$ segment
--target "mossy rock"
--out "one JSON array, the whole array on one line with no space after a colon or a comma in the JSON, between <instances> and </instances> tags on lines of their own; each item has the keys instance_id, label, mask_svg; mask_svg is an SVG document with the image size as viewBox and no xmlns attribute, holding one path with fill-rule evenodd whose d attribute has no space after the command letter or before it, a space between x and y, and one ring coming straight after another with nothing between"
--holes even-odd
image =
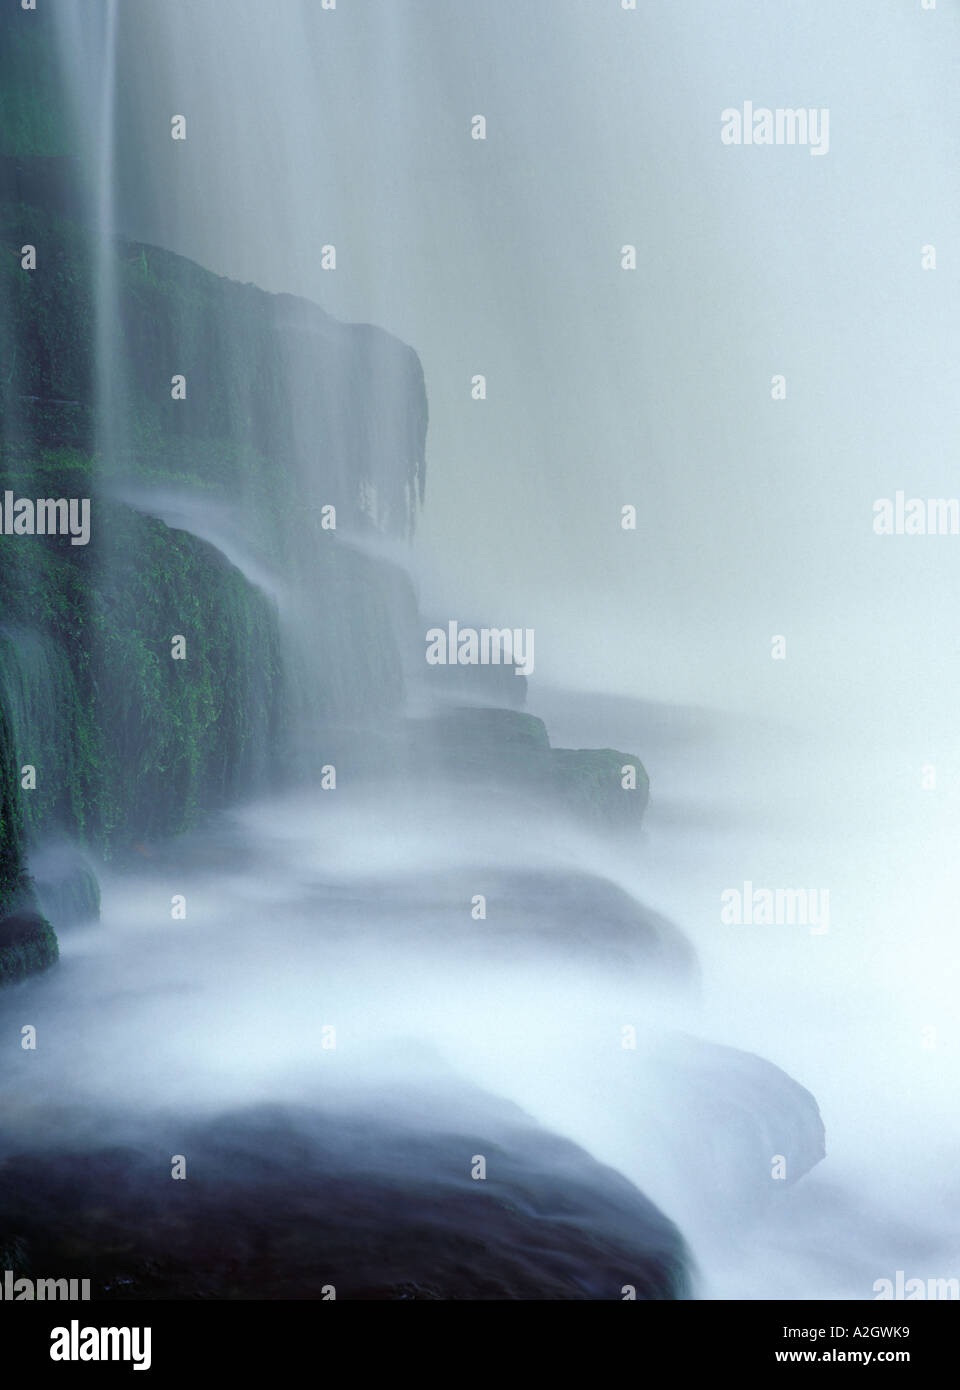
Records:
<instances>
[{"instance_id":1,"label":"mossy rock","mask_svg":"<svg viewBox=\"0 0 960 1390\"><path fill-rule=\"evenodd\" d=\"M116 335L103 370L111 384L112 443L97 467L114 478L195 483L225 500L241 494L256 508L266 543L280 555L291 542L290 514L296 513L299 532L322 539L319 501L335 503L340 527L408 534L424 494L427 406L422 367L414 349L371 325L340 323L315 304L227 280L174 253L140 243L117 241L113 248L117 301ZM0 256L0 431L5 442L35 451L68 447L92 453L97 443L93 412L96 396L96 244L69 191L70 161L0 159L0 242L9 252ZM39 247L37 270L26 275L12 249L28 243ZM170 397L171 361L190 383L184 400ZM316 441L316 457L304 471L304 430ZM304 506L306 492L316 493L317 505Z\"/></svg>"},{"instance_id":2,"label":"mossy rock","mask_svg":"<svg viewBox=\"0 0 960 1390\"><path fill-rule=\"evenodd\" d=\"M537 717L517 710L467 707L446 711L434 719L416 723L410 740L415 769L430 775L451 776L468 786L497 787L532 797L599 830L637 827L640 823L649 800L649 780L642 763L635 755L612 749L552 749L544 722ZM623 787L623 768L634 767L636 787Z\"/></svg>"},{"instance_id":3,"label":"mossy rock","mask_svg":"<svg viewBox=\"0 0 960 1390\"><path fill-rule=\"evenodd\" d=\"M561 800L579 816L598 826L639 825L649 801L649 780L645 769L637 756L611 749L553 749L551 753L553 778ZM624 767L634 767L636 784L634 788L624 788Z\"/></svg>"},{"instance_id":4,"label":"mossy rock","mask_svg":"<svg viewBox=\"0 0 960 1390\"><path fill-rule=\"evenodd\" d=\"M23 822L12 733L3 705L0 701L0 914L9 909L17 891L22 867L22 850Z\"/></svg>"},{"instance_id":5,"label":"mossy rock","mask_svg":"<svg viewBox=\"0 0 960 1390\"><path fill-rule=\"evenodd\" d=\"M0 987L14 983L29 975L52 966L59 958L59 950L55 934L46 919L39 912L21 911L0 920Z\"/></svg>"}]
</instances>

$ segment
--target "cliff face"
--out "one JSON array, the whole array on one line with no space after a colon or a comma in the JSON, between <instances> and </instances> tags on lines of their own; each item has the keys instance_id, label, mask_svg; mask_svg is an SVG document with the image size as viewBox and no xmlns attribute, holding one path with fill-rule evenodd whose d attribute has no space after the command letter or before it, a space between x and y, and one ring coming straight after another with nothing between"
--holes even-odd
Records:
<instances>
[{"instance_id":1,"label":"cliff face","mask_svg":"<svg viewBox=\"0 0 960 1390\"><path fill-rule=\"evenodd\" d=\"M0 824L0 904L13 902L25 845L56 826L107 854L134 841L185 829L202 811L287 773L282 709L308 697L318 720L373 717L398 709L403 695L402 661L394 632L398 571L344 544L322 525L322 506L334 506L337 529L408 531L422 484L426 409L419 363L411 350L376 330L336 324L316 308L225 281L176 256L124 243L115 249L120 330L107 443L94 433L96 386L92 254L83 227L40 208L0 203L0 236L6 245L38 245L38 269L28 273L9 255L0 268L4 360L0 470L4 488L16 497L91 497L91 542L76 547L65 537L0 535L0 730L4 796ZM313 647L323 658L311 664L285 636L278 604L206 539L149 515L158 488L209 514L224 506L263 568L310 597ZM171 398L171 364L188 381L185 401ZM36 789L19 788L21 767L37 769ZM296 436L306 419L317 435L309 450ZM173 659L172 641L184 638L185 660Z\"/></svg>"},{"instance_id":2,"label":"cliff face","mask_svg":"<svg viewBox=\"0 0 960 1390\"><path fill-rule=\"evenodd\" d=\"M90 544L73 546L67 537L0 534L0 915L20 914L9 943L0 930L0 982L53 959L50 951L21 949L37 897L24 872L27 854L49 835L67 835L96 859L189 827L206 810L294 775L288 730L307 707L316 722L372 722L400 709L404 686L396 610L416 607L406 575L341 539L342 532L408 534L423 490L426 402L420 363L412 350L374 327L339 324L314 305L225 280L174 254L127 242L98 247L90 226L49 24L24 25L5 15L0 39L0 486L14 498L90 498ZM211 519L244 549L242 558L204 534L204 519ZM95 902L96 892L80 880L67 893ZM165 523L157 497L187 519ZM23 247L36 248L36 269L24 265ZM184 378L182 399L173 390L173 376ZM60 885L43 903L64 900Z\"/></svg>"},{"instance_id":3,"label":"cliff face","mask_svg":"<svg viewBox=\"0 0 960 1390\"><path fill-rule=\"evenodd\" d=\"M526 715L466 710L399 732L408 674L424 665L416 600L407 572L379 557L378 541L408 537L424 492L427 407L422 369L414 350L372 326L342 324L311 303L226 280L167 250L95 235L91 165L76 147L50 19L7 14L0 26L0 498L90 498L90 543L75 546L67 536L0 534L0 914L96 910L96 883L76 849L53 859L73 866L37 888L24 874L52 839L67 839L96 861L189 828L204 812L343 760L345 778L402 766L405 779L457 778L469 787L494 775L512 792L560 803L599 829L638 822L646 802L646 777L635 757L610 751L572 753L515 736ZM510 672L494 691L494 703L517 703L526 684ZM50 955L38 936L40 955L19 952L7 979ZM620 768L631 761L640 769L637 794L621 791ZM450 667L450 693L474 696Z\"/></svg>"}]
</instances>

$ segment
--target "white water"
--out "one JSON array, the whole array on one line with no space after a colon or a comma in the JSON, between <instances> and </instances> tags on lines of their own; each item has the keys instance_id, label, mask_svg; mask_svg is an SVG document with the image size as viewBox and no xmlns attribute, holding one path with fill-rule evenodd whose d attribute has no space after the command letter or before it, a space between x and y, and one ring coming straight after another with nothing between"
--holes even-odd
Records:
<instances>
[{"instance_id":1,"label":"white water","mask_svg":"<svg viewBox=\"0 0 960 1390\"><path fill-rule=\"evenodd\" d=\"M655 785L673 784L682 808L655 802L635 857L605 849L567 826L462 808L393 787L389 799L301 797L243 809L133 876L105 877L103 924L63 935L61 969L20 992L15 1013L40 1025L46 1058L41 1091L32 1080L20 1104L36 1116L38 1100L55 1116L82 1100L92 1116L121 1102L185 1113L269 1098L330 1104L360 1076L376 1088L454 1071L506 1098L629 1177L681 1225L697 1259L701 1297L869 1298L879 1277L952 1277L960 1251L956 1173L958 1060L950 1038L957 981L937 948L938 918L949 920L948 891L931 873L954 839L955 825L936 827L932 805L923 848L902 835L885 807L854 838L763 824L763 796L746 801L744 744L722 719L714 737L671 746L650 732ZM657 1061L657 1046L678 1057L677 1029L768 1057L815 1092L827 1127L827 1159L768 1207L761 1198L768 1172L742 1172L735 1120L729 1132L698 1110ZM470 897L508 868L559 873L576 868L618 881L681 924L697 945L703 970L699 997L608 958L601 928L574 934L548 914L546 937L496 931L505 904L492 895L487 923L470 919ZM826 884L831 890L831 929L821 936L802 926L720 926L719 892L748 878L759 884ZM743 731L770 775L798 764L759 730ZM717 1097L737 1094L737 1079L723 1056L700 1059ZM755 1088L744 1093L746 1113L758 1124L776 1097ZM555 724L577 725L583 707L554 696ZM639 1052L622 1052L619 1030L630 1021L641 1031ZM174 892L188 897L188 920L169 920ZM707 767L713 767L715 797L700 801ZM323 1027L337 1027L337 1050L323 1049ZM810 774L803 790L813 800L818 779ZM852 773L849 757L828 767Z\"/></svg>"},{"instance_id":2,"label":"white water","mask_svg":"<svg viewBox=\"0 0 960 1390\"><path fill-rule=\"evenodd\" d=\"M882 758L872 730L837 728L832 737L790 726L677 710L669 740L654 724L645 749L653 786L643 852L626 882L645 900L683 926L697 947L704 975L698 1028L706 1037L765 1055L816 1095L826 1127L827 1159L787 1195L774 1219L702 1256L706 1297L871 1298L875 1279L893 1278L898 1267L921 1277L955 1277L960 1264L960 1184L958 1177L960 1061L954 1030L960 973L952 936L960 878L953 851L960 823L955 789L923 790L919 781L927 730L905 731L905 749ZM720 894L749 880L759 887L830 888L830 930L821 936L800 925L721 925ZM618 747L637 742L644 719L622 702L546 700L538 708L564 742L585 736L599 709L605 711L604 731Z\"/></svg>"}]
</instances>

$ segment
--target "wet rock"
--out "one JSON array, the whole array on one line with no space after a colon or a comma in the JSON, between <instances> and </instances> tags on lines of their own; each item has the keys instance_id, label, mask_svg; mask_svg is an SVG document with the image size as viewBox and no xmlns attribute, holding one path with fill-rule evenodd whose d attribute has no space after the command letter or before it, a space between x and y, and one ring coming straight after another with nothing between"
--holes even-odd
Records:
<instances>
[{"instance_id":1,"label":"wet rock","mask_svg":"<svg viewBox=\"0 0 960 1390\"><path fill-rule=\"evenodd\" d=\"M330 1298L345 1299L620 1300L627 1285L642 1299L677 1299L688 1295L688 1255L677 1229L635 1188L574 1145L538 1128L522 1111L482 1093L442 1097L389 1096L376 1119L366 1110L317 1111L264 1106L182 1126L161 1125L100 1149L12 1155L0 1170L0 1246L18 1252L16 1273L92 1277L94 1299ZM187 1181L171 1181L170 1146L187 1156ZM487 1170L483 1180L472 1177L481 1155Z\"/></svg>"}]
</instances>

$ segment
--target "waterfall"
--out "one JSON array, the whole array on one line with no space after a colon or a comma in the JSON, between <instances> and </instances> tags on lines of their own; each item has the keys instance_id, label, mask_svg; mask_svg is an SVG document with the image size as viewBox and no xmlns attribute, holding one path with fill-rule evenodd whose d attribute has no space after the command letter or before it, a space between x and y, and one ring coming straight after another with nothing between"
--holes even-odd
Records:
<instances>
[{"instance_id":1,"label":"waterfall","mask_svg":"<svg viewBox=\"0 0 960 1390\"><path fill-rule=\"evenodd\" d=\"M651 280L628 302L590 258L636 233L647 206L614 199L625 179L590 142L596 116L572 79L604 53L615 111L628 99L609 15L589 35L572 4L542 28L495 4L470 36L433 0L422 17L256 0L52 0L45 14L3 17L0 82L26 70L15 120L0 100L0 218L9 244L38 243L37 274L0 263L2 491L92 499L92 542L0 533L0 984L0 1019L12 1029L25 1009L44 1040L30 1068L2 1082L0 1250L97 1280L100 1297L322 1297L523 1298L860 1298L922 1245L948 1265L954 1233L925 1203L898 1128L905 1115L928 1145L932 1172L950 1185L948 1086L912 1042L950 1010L952 979L901 959L917 896L928 958L940 959L954 808L899 816L928 725L919 717L900 747L802 721L816 642L796 620L808 664L780 706L764 643L781 613L762 581L724 638L709 629L735 562L709 548L719 494L749 487L712 474L683 537L671 507L689 481L686 462L737 415L720 385L709 427L653 389L711 325L688 312L716 271L693 255L670 315ZM424 633L459 621L461 631L537 631L537 665L426 662ZM724 920L723 899L769 885L830 892L831 922ZM150 1186L170 1151L197 1173L175 1222L160 1214ZM714 672L716 707L667 693ZM662 224L646 266L682 257ZM661 340L630 336L648 312L666 327ZM841 690L843 665L821 650L828 690ZM72 1172L84 1173L83 1202L63 1205ZM489 102L490 144L468 133ZM910 1097L890 1109L881 1071ZM642 495L638 533L619 518Z\"/></svg>"}]
</instances>

